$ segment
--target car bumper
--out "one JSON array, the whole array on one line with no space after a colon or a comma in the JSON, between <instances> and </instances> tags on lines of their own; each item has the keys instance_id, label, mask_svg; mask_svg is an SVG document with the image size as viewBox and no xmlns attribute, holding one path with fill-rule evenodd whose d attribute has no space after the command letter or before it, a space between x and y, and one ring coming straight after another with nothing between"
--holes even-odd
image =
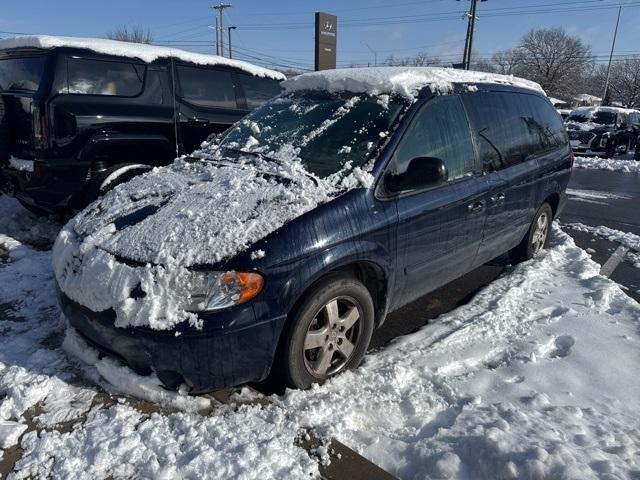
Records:
<instances>
[{"instance_id":1,"label":"car bumper","mask_svg":"<svg viewBox=\"0 0 640 480\"><path fill-rule=\"evenodd\" d=\"M4 193L17 198L26 203L51 212L57 212L68 208L73 197L81 193L87 181L90 166L75 159L56 159L54 160L34 160L32 169L17 169L9 164L4 166L0 170L0 188Z\"/></svg>"},{"instance_id":2,"label":"car bumper","mask_svg":"<svg viewBox=\"0 0 640 480\"><path fill-rule=\"evenodd\" d=\"M221 314L239 316L237 323L243 327L204 331L183 328L178 336L175 331L161 331L139 328L120 328L114 326L115 314L112 310L96 313L71 300L63 292L58 292L61 306L71 326L87 341L103 353L119 358L139 374L148 374L153 370L168 389L173 389L183 383L189 387L191 393L201 393L238 385L246 382L263 380L269 373L277 344L279 334L284 318L278 318L268 321L256 322L252 307L240 308L235 312L228 311ZM226 318L223 324L235 323Z\"/></svg>"}]
</instances>

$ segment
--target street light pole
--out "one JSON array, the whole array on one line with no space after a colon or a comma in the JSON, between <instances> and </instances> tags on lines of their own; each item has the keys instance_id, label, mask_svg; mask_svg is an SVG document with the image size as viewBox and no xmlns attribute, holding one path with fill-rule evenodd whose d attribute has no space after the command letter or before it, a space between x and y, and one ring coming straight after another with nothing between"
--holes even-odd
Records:
<instances>
[{"instance_id":1,"label":"street light pole","mask_svg":"<svg viewBox=\"0 0 640 480\"><path fill-rule=\"evenodd\" d=\"M603 106L608 104L608 89L609 85L611 64L615 46L620 18L622 9L622 5L620 4L612 43L608 65L607 67L605 83L602 102Z\"/></svg>"},{"instance_id":2,"label":"street light pole","mask_svg":"<svg viewBox=\"0 0 640 480\"><path fill-rule=\"evenodd\" d=\"M229 57L231 60L232 56L232 48L231 35L231 31L236 29L238 27L234 26L229 26L228 29L228 43Z\"/></svg>"},{"instance_id":3,"label":"street light pole","mask_svg":"<svg viewBox=\"0 0 640 480\"><path fill-rule=\"evenodd\" d=\"M364 42L360 42L364 45L374 54L374 66L378 67L377 66L377 52L372 49L369 44L368 44Z\"/></svg>"}]
</instances>

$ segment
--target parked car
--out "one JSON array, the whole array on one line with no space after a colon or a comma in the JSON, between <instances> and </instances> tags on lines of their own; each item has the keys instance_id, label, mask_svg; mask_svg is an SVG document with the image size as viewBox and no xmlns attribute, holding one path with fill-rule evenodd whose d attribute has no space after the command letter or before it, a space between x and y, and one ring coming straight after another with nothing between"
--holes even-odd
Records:
<instances>
[{"instance_id":1,"label":"parked car","mask_svg":"<svg viewBox=\"0 0 640 480\"><path fill-rule=\"evenodd\" d=\"M572 110L570 109L562 109L558 108L557 110L563 120L566 120L569 116L570 115Z\"/></svg>"},{"instance_id":2,"label":"parked car","mask_svg":"<svg viewBox=\"0 0 640 480\"><path fill-rule=\"evenodd\" d=\"M638 146L638 142L640 138L640 110L630 110L628 113L629 122L631 127L633 131L632 148L636 150L636 155L637 157Z\"/></svg>"},{"instance_id":3,"label":"parked car","mask_svg":"<svg viewBox=\"0 0 640 480\"><path fill-rule=\"evenodd\" d=\"M635 139L632 126L628 116L629 110L616 107L581 107L574 110L566 120L566 125L573 152L582 155L598 155L610 158L618 154L625 154L631 149Z\"/></svg>"},{"instance_id":4,"label":"parked car","mask_svg":"<svg viewBox=\"0 0 640 480\"><path fill-rule=\"evenodd\" d=\"M515 262L533 258L548 244L552 221L564 205L573 158L562 120L536 83L504 76L446 69L388 67L377 69L346 69L306 74L283 82L286 91L236 124L216 143L189 157L120 185L75 217L62 231L54 247L54 266L62 308L79 335L97 348L120 357L140 373L154 371L169 389L185 383L194 393L265 379L270 373L291 387L305 388L361 363L374 329L383 323L387 314L508 251Z\"/></svg>"},{"instance_id":5,"label":"parked car","mask_svg":"<svg viewBox=\"0 0 640 480\"><path fill-rule=\"evenodd\" d=\"M27 208L40 212L55 212L81 208L113 186L155 166L166 165L177 156L193 151L211 134L222 132L253 109L280 92L279 81L285 79L282 74L243 62L168 48L98 39L50 37L20 37L0 41L0 187L5 193L16 196Z\"/></svg>"}]
</instances>

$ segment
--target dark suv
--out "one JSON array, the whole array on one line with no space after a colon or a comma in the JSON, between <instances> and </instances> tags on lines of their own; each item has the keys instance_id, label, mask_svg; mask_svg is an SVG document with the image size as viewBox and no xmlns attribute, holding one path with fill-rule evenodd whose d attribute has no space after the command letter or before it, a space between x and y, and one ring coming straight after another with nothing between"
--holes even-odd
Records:
<instances>
[{"instance_id":1,"label":"dark suv","mask_svg":"<svg viewBox=\"0 0 640 480\"><path fill-rule=\"evenodd\" d=\"M566 125L573 152L582 155L598 155L610 158L618 154L625 154L633 147L635 140L634 131L629 118L629 110L616 107L581 107L572 111L566 121Z\"/></svg>"},{"instance_id":2,"label":"dark suv","mask_svg":"<svg viewBox=\"0 0 640 480\"><path fill-rule=\"evenodd\" d=\"M549 241L552 222L563 206L572 164L571 150L561 118L536 84L509 77L449 69L389 68L345 69L305 74L283 82L285 93L259 108L201 151L120 185L72 219L60 233L53 250L53 264L63 309L69 322L87 342L124 360L141 374L154 371L166 386L174 389L184 382L195 393L265 378L272 369L287 385L305 388L359 364L374 330L389 313L508 251L517 262L537 256Z\"/></svg>"},{"instance_id":3,"label":"dark suv","mask_svg":"<svg viewBox=\"0 0 640 480\"><path fill-rule=\"evenodd\" d=\"M52 37L20 37L0 41L0 187L5 193L16 196L25 207L38 212L53 212L79 209L113 186L155 166L168 164L178 155L194 151L209 135L222 132L253 109L280 92L279 81L285 78L282 74L242 62L166 48L96 39L75 39Z\"/></svg>"}]
</instances>

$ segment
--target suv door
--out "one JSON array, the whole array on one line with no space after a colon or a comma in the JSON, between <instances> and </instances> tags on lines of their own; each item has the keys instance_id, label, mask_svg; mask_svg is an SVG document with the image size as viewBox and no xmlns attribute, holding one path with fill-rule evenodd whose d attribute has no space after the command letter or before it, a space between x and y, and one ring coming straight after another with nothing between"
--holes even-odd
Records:
<instances>
[{"instance_id":1,"label":"suv door","mask_svg":"<svg viewBox=\"0 0 640 480\"><path fill-rule=\"evenodd\" d=\"M179 86L177 94L178 121L182 145L184 153L189 153L198 148L203 141L211 134L223 132L231 125L246 115L248 111L244 106L244 100L237 86L234 71L217 67L192 66L176 64L175 68Z\"/></svg>"},{"instance_id":2,"label":"suv door","mask_svg":"<svg viewBox=\"0 0 640 480\"><path fill-rule=\"evenodd\" d=\"M471 266L481 239L485 216L484 199L488 183L478 174L473 143L464 109L460 99L457 95L433 97L416 112L389 164L387 174L397 175L403 173L413 159L420 157L434 157L442 160L448 169L448 180L443 184L435 187L395 193L399 221L397 229L397 263L399 267L402 303L406 303L466 273Z\"/></svg>"}]
</instances>

